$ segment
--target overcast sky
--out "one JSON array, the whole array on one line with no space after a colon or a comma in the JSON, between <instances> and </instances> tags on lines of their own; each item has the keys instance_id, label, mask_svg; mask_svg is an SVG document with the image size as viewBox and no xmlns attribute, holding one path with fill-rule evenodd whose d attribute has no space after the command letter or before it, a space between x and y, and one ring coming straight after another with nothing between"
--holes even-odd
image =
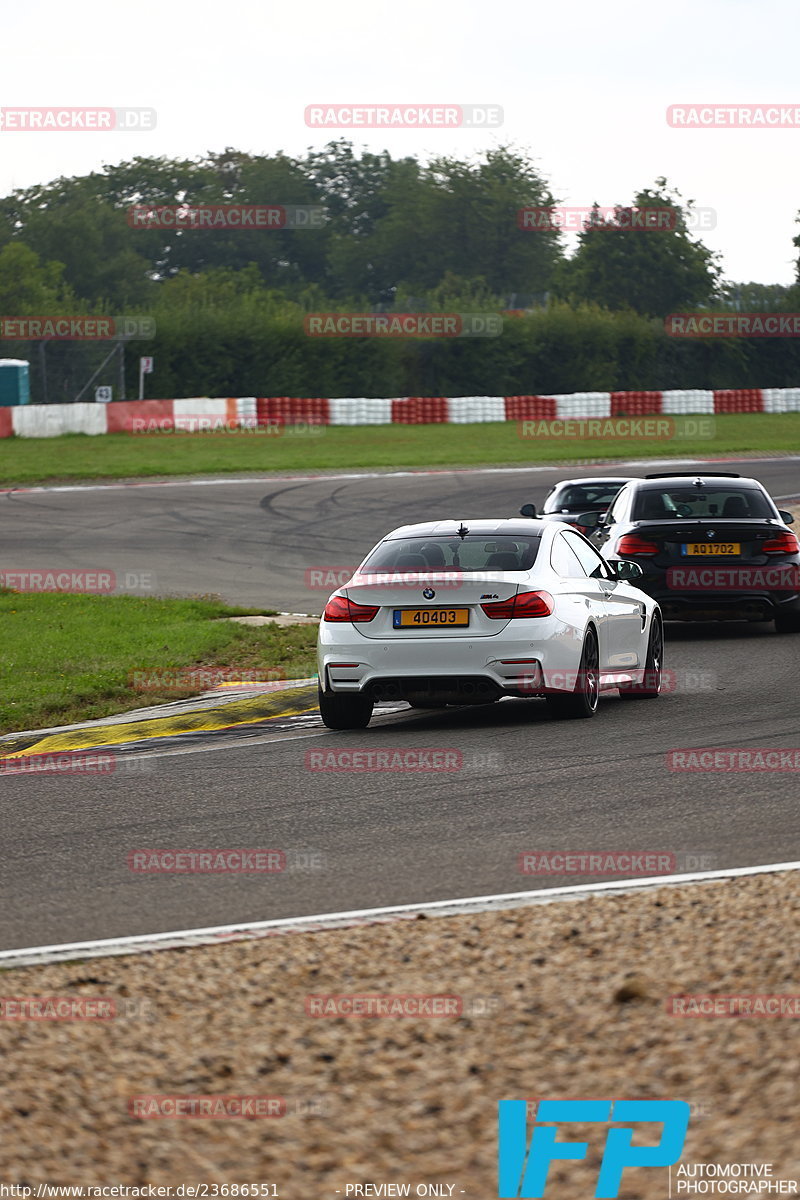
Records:
<instances>
[{"instance_id":1,"label":"overcast sky","mask_svg":"<svg viewBox=\"0 0 800 1200\"><path fill-rule=\"evenodd\" d=\"M666 124L669 104L800 104L798 57L800 10L796 0L608 0L507 0L492 4L471 0L280 0L196 0L179 4L115 4L106 0L30 0L4 8L0 106L122 106L156 108L158 125L151 132L0 132L0 193L144 155L193 156L230 146L253 153L300 152L349 133L307 127L304 109L313 103L496 104L503 108L504 123L497 129L358 130L355 145L424 157L439 153L470 155L505 141L532 154L560 201L574 206L626 202L661 175L700 206L716 210L716 229L702 235L706 244L722 253L726 278L788 284L794 281L796 215L800 205L800 129L678 129Z\"/></svg>"}]
</instances>

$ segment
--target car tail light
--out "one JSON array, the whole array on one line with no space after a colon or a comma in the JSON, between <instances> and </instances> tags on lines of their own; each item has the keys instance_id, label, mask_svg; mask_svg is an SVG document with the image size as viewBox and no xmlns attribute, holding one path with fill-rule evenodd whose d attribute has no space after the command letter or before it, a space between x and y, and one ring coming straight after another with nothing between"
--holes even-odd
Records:
<instances>
[{"instance_id":1,"label":"car tail light","mask_svg":"<svg viewBox=\"0 0 800 1200\"><path fill-rule=\"evenodd\" d=\"M509 619L542 617L550 615L554 609L554 601L552 595L545 591L532 591L517 594L504 601L480 605L486 615L492 619Z\"/></svg>"},{"instance_id":2,"label":"car tail light","mask_svg":"<svg viewBox=\"0 0 800 1200\"><path fill-rule=\"evenodd\" d=\"M769 554L772 553L797 553L800 548L797 537L792 533L787 531L765 541L761 547L762 552Z\"/></svg>"},{"instance_id":3,"label":"car tail light","mask_svg":"<svg viewBox=\"0 0 800 1200\"><path fill-rule=\"evenodd\" d=\"M631 555L647 555L659 553L661 548L657 543L634 534L628 534L621 537L617 543L616 552L622 556Z\"/></svg>"},{"instance_id":4,"label":"car tail light","mask_svg":"<svg viewBox=\"0 0 800 1200\"><path fill-rule=\"evenodd\" d=\"M335 595L327 602L322 619L327 622L345 622L360 623L372 621L380 607L357 604L345 596Z\"/></svg>"}]
</instances>

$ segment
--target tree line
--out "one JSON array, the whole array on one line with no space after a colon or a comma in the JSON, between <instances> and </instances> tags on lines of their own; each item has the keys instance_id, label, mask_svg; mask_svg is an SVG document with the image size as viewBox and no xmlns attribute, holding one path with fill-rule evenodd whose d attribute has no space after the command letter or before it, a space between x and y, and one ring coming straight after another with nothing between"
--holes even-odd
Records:
<instances>
[{"instance_id":1,"label":"tree line","mask_svg":"<svg viewBox=\"0 0 800 1200\"><path fill-rule=\"evenodd\" d=\"M670 312L700 308L790 311L798 302L798 287L723 282L719 259L694 232L694 206L661 177L609 211L594 207L581 228L574 253L567 254L563 230L548 216L560 203L532 157L511 147L494 148L475 160L441 157L428 162L363 151L340 139L300 157L244 154L231 148L194 160L141 157L89 174L16 191L0 201L0 316L64 313L152 314L157 330L151 341L131 344L126 353L129 390L134 388L138 353L156 356L155 394L264 394L347 395L502 394L620 388L778 386L796 382L798 361L789 339L689 341L667 338L662 318ZM302 323L309 312L349 310L375 312L509 312L501 337L442 340L309 339ZM45 365L50 400L72 399L107 352L99 345L51 342L45 347L0 340L0 356L30 358L35 398L40 399ZM323 214L318 223L263 229L167 227L131 215L218 205L297 206ZM654 209L668 218L658 230L631 230L631 215Z\"/></svg>"}]
</instances>

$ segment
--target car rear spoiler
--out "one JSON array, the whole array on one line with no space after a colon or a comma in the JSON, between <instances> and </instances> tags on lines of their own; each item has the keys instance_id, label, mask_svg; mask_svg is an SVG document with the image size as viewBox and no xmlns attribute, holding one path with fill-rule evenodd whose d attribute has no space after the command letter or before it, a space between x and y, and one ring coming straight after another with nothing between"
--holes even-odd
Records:
<instances>
[{"instance_id":1,"label":"car rear spoiler","mask_svg":"<svg viewBox=\"0 0 800 1200\"><path fill-rule=\"evenodd\" d=\"M696 471L692 472L664 472L644 475L644 479L677 478L704 478L708 477L741 478L740 473L709 471Z\"/></svg>"}]
</instances>

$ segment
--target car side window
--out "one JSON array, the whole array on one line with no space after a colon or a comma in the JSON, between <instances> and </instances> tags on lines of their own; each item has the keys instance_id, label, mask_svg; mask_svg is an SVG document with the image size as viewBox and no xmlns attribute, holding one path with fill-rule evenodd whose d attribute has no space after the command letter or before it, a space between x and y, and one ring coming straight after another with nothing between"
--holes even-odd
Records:
<instances>
[{"instance_id":1,"label":"car side window","mask_svg":"<svg viewBox=\"0 0 800 1200\"><path fill-rule=\"evenodd\" d=\"M574 553L565 539L565 534L559 532L554 539L551 551L551 566L558 575L565 577L578 577L585 578L587 573L580 560Z\"/></svg>"},{"instance_id":2,"label":"car side window","mask_svg":"<svg viewBox=\"0 0 800 1200\"><path fill-rule=\"evenodd\" d=\"M569 543L569 547L590 579L613 579L609 566L596 550L575 533L568 532L561 535Z\"/></svg>"}]
</instances>

